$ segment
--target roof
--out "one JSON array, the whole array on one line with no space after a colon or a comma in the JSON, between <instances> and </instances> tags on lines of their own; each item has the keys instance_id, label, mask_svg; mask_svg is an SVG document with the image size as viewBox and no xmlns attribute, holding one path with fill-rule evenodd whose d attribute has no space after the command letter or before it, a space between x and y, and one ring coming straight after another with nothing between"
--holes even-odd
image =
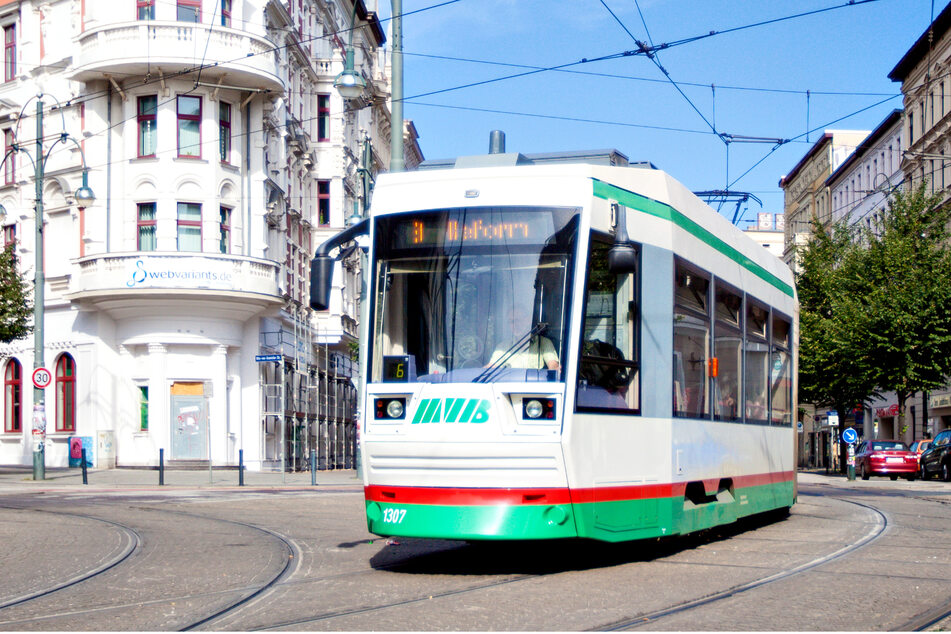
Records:
<instances>
[{"instance_id":1,"label":"roof","mask_svg":"<svg viewBox=\"0 0 951 634\"><path fill-rule=\"evenodd\" d=\"M830 185L838 178L845 174L849 167L858 161L883 137L900 121L902 113L902 109L895 109L881 122L855 150L826 180L826 185Z\"/></svg>"},{"instance_id":2,"label":"roof","mask_svg":"<svg viewBox=\"0 0 951 634\"><path fill-rule=\"evenodd\" d=\"M941 39L951 27L951 3L949 3L906 53L887 76L893 81L904 81L911 72L929 52L929 32L933 30L932 42L936 42Z\"/></svg>"},{"instance_id":3,"label":"roof","mask_svg":"<svg viewBox=\"0 0 951 634\"><path fill-rule=\"evenodd\" d=\"M779 185L782 189L787 184L793 180L798 173L821 149L826 143L831 142L833 136L831 132L825 132L816 142L809 151L796 165L788 174L782 177L779 182Z\"/></svg>"}]
</instances>

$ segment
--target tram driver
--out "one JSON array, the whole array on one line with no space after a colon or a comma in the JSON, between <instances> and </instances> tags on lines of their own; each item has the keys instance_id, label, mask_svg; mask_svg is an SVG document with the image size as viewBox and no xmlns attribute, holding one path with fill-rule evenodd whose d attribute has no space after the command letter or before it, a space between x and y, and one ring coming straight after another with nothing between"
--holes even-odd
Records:
<instances>
[{"instance_id":1,"label":"tram driver","mask_svg":"<svg viewBox=\"0 0 951 634\"><path fill-rule=\"evenodd\" d=\"M506 319L500 323L507 331L493 353L486 367L503 367L523 369L538 369L559 370L561 366L556 350L551 340L542 334L543 329L527 338L533 329L531 315L527 307L517 304L506 311Z\"/></svg>"}]
</instances>

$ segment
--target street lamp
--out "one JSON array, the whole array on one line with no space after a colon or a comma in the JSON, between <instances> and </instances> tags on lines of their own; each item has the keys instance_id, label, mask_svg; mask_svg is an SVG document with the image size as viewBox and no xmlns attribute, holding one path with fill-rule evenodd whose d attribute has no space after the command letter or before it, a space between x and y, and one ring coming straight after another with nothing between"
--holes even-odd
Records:
<instances>
[{"instance_id":1,"label":"street lamp","mask_svg":"<svg viewBox=\"0 0 951 634\"><path fill-rule=\"evenodd\" d=\"M35 186L35 230L34 325L33 329L34 345L34 370L45 367L44 354L45 285L43 219L43 185L45 165L55 146L61 142L71 141L79 148L83 164L82 185L74 194L77 205L88 208L94 201L96 196L88 185L88 170L81 145L64 131L60 133L57 139L44 155L43 108L43 93L36 95L36 136L34 156L26 155L33 162ZM34 438L33 457L33 480L45 480L45 438L46 432L45 389L34 385L33 400L33 434ZM4 162L13 154L27 152L15 141L4 157ZM29 99L21 111L18 121L23 117ZM63 126L65 129L65 115L63 115ZM0 209L0 213L5 214L5 210ZM57 100L57 106L62 108Z\"/></svg>"}]
</instances>

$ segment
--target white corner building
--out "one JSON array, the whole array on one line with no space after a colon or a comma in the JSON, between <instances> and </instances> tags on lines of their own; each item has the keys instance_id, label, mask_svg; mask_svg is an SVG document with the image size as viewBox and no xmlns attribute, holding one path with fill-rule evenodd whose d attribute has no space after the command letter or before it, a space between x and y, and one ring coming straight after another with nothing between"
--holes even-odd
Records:
<instances>
[{"instance_id":1,"label":"white corner building","mask_svg":"<svg viewBox=\"0 0 951 634\"><path fill-rule=\"evenodd\" d=\"M317 246L364 208L372 178L390 158L389 61L373 0L147 0L0 0L0 22L5 38L4 82L0 84L0 127L5 141L4 181L0 183L1 225L6 243L14 242L23 276L32 288L36 265L35 235L37 160L42 164L45 365L54 376L46 391L46 466L67 467L83 442L92 447L94 466L156 466L161 452L167 465L237 465L240 455L249 470L306 468L312 456L320 469L353 467L356 362L351 361L359 317L360 274L358 251L337 267L332 310L319 315L308 308L309 262ZM0 343L0 370L4 377L0 466L33 463L33 338ZM363 96L345 101L332 86L352 42L357 70L368 83ZM399 126L409 146L406 163L421 159L412 124ZM84 161L95 200L91 205L73 193L82 185ZM38 102L42 103L43 152L36 150Z\"/></svg>"}]
</instances>

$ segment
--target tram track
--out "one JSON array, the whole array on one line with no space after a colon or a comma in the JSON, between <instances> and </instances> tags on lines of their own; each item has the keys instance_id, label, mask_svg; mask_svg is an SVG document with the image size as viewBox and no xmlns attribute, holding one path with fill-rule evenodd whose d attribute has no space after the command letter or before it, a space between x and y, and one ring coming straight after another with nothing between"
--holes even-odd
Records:
<instances>
[{"instance_id":1,"label":"tram track","mask_svg":"<svg viewBox=\"0 0 951 634\"><path fill-rule=\"evenodd\" d=\"M655 623L661 619L722 601L761 587L796 576L854 553L880 538L888 528L888 517L879 509L871 505L847 499L843 496L827 496L870 510L876 520L870 527L868 532L856 541L832 552L784 571L726 589L706 596L612 622L603 626L592 628L588 631L614 631L631 630L650 623Z\"/></svg>"},{"instance_id":2,"label":"tram track","mask_svg":"<svg viewBox=\"0 0 951 634\"><path fill-rule=\"evenodd\" d=\"M110 560L102 564L54 585L9 599L0 601L0 610L2 610L46 597L89 580L117 567L139 550L142 543L142 539L136 530L126 525L99 517L83 514L42 509L11 506L0 506L0 510L25 511L71 517L98 522L117 528L126 542L121 551Z\"/></svg>"}]
</instances>

